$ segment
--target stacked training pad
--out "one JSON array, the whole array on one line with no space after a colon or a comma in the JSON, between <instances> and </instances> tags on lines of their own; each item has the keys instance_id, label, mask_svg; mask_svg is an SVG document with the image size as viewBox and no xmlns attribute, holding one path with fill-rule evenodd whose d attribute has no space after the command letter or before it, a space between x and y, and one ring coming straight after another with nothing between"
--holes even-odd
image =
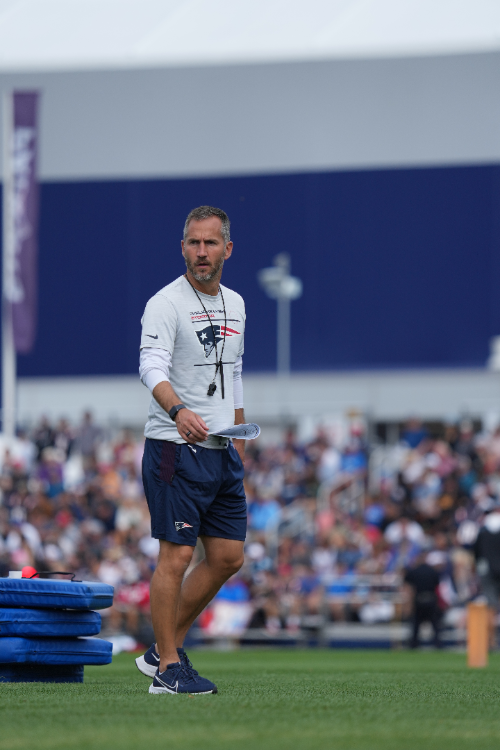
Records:
<instances>
[{"instance_id":1,"label":"stacked training pad","mask_svg":"<svg viewBox=\"0 0 500 750\"><path fill-rule=\"evenodd\" d=\"M107 608L113 604L113 587L102 583L44 579L0 578L0 682L83 682L83 664L103 665L110 663L112 658L112 644L104 640L90 637L100 632L101 620L99 613L91 610Z\"/></svg>"}]
</instances>

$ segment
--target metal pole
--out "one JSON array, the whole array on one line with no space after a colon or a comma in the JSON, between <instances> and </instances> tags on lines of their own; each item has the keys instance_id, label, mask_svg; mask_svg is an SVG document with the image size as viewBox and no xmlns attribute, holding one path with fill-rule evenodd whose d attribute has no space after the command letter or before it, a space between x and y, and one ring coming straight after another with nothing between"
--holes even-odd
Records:
<instances>
[{"instance_id":1,"label":"metal pole","mask_svg":"<svg viewBox=\"0 0 500 750\"><path fill-rule=\"evenodd\" d=\"M300 297L302 293L302 281L290 275L290 257L288 253L281 253L273 258L274 266L269 268L262 269L258 274L259 283L266 292L268 296L277 301L277 392L276 400L279 404L281 419L284 425L289 422L290 405L288 400L291 363L291 301Z\"/></svg>"},{"instance_id":2,"label":"metal pole","mask_svg":"<svg viewBox=\"0 0 500 750\"><path fill-rule=\"evenodd\" d=\"M12 94L8 93L3 96L3 188L2 192L3 204L3 259L2 270L3 274L2 295L2 429L5 436L10 439L15 436L16 412L16 355L14 343L11 303L6 293L11 271L11 265L14 261L14 234L12 201L13 197L13 170L12 149L13 127L13 99Z\"/></svg>"},{"instance_id":3,"label":"metal pole","mask_svg":"<svg viewBox=\"0 0 500 750\"><path fill-rule=\"evenodd\" d=\"M290 373L290 326L291 302L289 298L282 296L277 299L277 371L279 376L288 376Z\"/></svg>"},{"instance_id":4,"label":"metal pole","mask_svg":"<svg viewBox=\"0 0 500 750\"><path fill-rule=\"evenodd\" d=\"M277 268L281 269L282 277L277 298L277 372L279 376L288 376L290 372L290 299L284 287L284 283L290 272L290 257L288 253L283 252L274 257L274 263Z\"/></svg>"},{"instance_id":5,"label":"metal pole","mask_svg":"<svg viewBox=\"0 0 500 750\"><path fill-rule=\"evenodd\" d=\"M279 403L280 419L283 428L287 427L289 422L290 408L289 398L290 392L289 386L290 372L290 334L291 300L283 295L277 298L277 375L279 394Z\"/></svg>"}]
</instances>

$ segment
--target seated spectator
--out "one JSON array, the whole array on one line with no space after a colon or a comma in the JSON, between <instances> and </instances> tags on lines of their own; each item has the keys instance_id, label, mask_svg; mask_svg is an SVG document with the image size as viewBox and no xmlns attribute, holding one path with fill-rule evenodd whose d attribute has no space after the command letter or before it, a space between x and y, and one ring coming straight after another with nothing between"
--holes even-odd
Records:
<instances>
[{"instance_id":1,"label":"seated spectator","mask_svg":"<svg viewBox=\"0 0 500 750\"><path fill-rule=\"evenodd\" d=\"M425 544L425 534L421 525L415 521L413 521L407 516L401 516L401 518L389 524L384 532L384 536L388 543L392 545L399 545L405 540L421 547Z\"/></svg>"},{"instance_id":2,"label":"seated spectator","mask_svg":"<svg viewBox=\"0 0 500 750\"><path fill-rule=\"evenodd\" d=\"M380 501L370 497L367 500L363 516L364 516L364 520L367 525L374 526L381 528L383 525L386 515L385 507Z\"/></svg>"},{"instance_id":3,"label":"seated spectator","mask_svg":"<svg viewBox=\"0 0 500 750\"><path fill-rule=\"evenodd\" d=\"M408 420L401 436L402 441L406 443L411 449L417 448L423 440L427 439L428 435L427 429L423 426L421 421L416 418Z\"/></svg>"},{"instance_id":4,"label":"seated spectator","mask_svg":"<svg viewBox=\"0 0 500 750\"><path fill-rule=\"evenodd\" d=\"M250 504L248 508L249 520L249 528L254 531L265 531L279 520L281 509L280 504L274 499L270 498L268 499L258 495Z\"/></svg>"}]
</instances>

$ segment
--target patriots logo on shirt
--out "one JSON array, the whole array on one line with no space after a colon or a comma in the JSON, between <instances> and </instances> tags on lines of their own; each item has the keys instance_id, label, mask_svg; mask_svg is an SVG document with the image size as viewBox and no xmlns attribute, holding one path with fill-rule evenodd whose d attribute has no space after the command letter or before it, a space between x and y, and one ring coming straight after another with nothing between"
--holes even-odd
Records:
<instances>
[{"instance_id":1,"label":"patriots logo on shirt","mask_svg":"<svg viewBox=\"0 0 500 750\"><path fill-rule=\"evenodd\" d=\"M213 324L196 331L199 342L204 348L206 359L211 354L215 347L215 344L224 339L224 332L227 339L233 335L240 335L240 332L223 325Z\"/></svg>"},{"instance_id":2,"label":"patriots logo on shirt","mask_svg":"<svg viewBox=\"0 0 500 750\"><path fill-rule=\"evenodd\" d=\"M183 529L186 528L193 528L193 526L185 522L181 522L177 521L175 523L176 531L178 532Z\"/></svg>"}]
</instances>

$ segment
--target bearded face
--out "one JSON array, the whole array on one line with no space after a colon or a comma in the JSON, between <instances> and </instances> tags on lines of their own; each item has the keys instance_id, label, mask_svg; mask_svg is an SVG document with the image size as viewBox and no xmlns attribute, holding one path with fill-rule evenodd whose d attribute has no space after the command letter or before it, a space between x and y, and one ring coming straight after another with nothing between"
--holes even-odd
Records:
<instances>
[{"instance_id":1,"label":"bearded face","mask_svg":"<svg viewBox=\"0 0 500 750\"><path fill-rule=\"evenodd\" d=\"M194 262L190 260L186 254L183 254L187 269L196 281L203 283L212 281L222 270L224 263L224 255L218 261L211 262L207 259L203 259L203 262L196 260Z\"/></svg>"}]
</instances>

